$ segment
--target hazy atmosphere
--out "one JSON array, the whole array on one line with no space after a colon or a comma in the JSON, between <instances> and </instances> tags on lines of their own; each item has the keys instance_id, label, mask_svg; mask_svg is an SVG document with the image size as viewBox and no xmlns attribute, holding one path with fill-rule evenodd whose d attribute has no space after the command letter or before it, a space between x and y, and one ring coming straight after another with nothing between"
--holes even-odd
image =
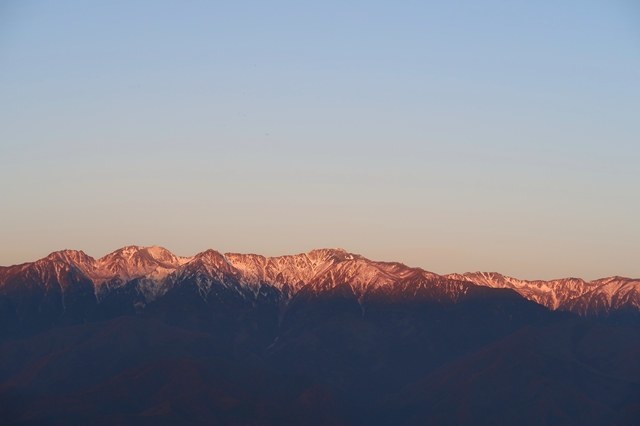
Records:
<instances>
[{"instance_id":1,"label":"hazy atmosphere","mask_svg":"<svg viewBox=\"0 0 640 426\"><path fill-rule=\"evenodd\" d=\"M495 271L522 278L640 276L640 6L634 1L522 1L290 2L152 2L8 1L0 5L0 266L30 261L62 248L82 249L96 258L127 244L163 246L182 256L208 249L275 255L297 253L320 247L341 247L374 259L395 260L436 272Z\"/></svg>"}]
</instances>

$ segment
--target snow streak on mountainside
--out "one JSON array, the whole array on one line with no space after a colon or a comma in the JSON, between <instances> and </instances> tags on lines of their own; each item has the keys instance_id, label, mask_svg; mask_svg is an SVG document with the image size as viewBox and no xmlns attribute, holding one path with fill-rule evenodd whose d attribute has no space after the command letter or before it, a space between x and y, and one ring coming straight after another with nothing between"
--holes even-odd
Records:
<instances>
[{"instance_id":1,"label":"snow streak on mountainside","mask_svg":"<svg viewBox=\"0 0 640 426\"><path fill-rule=\"evenodd\" d=\"M23 292L61 295L64 304L64 295L78 289L91 290L98 302L110 295L130 289L148 303L187 283L196 287L199 294L205 300L215 294L217 289L228 290L242 298L257 298L259 293L266 288L274 290L284 302L299 294L322 294L343 285L361 302L371 297L385 297L391 299L427 298L434 301L456 302L476 286L511 289L525 298L554 310L567 310L583 315L599 315L622 309L640 310L640 280L620 277L612 277L590 282L575 278L546 281L524 281L494 273L473 273L440 275L398 263L373 261L341 249L320 249L300 254L275 257L234 253L222 254L214 250L208 250L191 257L180 257L161 247L127 246L96 260L81 251L67 250L56 252L35 262L0 268L0 296Z\"/></svg>"},{"instance_id":2,"label":"snow streak on mountainside","mask_svg":"<svg viewBox=\"0 0 640 426\"><path fill-rule=\"evenodd\" d=\"M446 276L452 279L462 280L493 288L507 288L512 289L528 299L536 302L553 310L564 310L573 312L583 315L595 315L623 309L640 310L640 280L616 276L588 282L578 278L568 278L545 281L540 280L528 281L505 276L495 272L476 272L461 274L450 274Z\"/></svg>"}]
</instances>

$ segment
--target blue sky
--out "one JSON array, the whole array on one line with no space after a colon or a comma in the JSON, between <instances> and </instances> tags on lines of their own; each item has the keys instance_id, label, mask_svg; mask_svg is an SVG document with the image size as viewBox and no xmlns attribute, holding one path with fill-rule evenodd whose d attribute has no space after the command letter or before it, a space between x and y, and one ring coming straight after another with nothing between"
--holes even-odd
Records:
<instances>
[{"instance_id":1,"label":"blue sky","mask_svg":"<svg viewBox=\"0 0 640 426\"><path fill-rule=\"evenodd\" d=\"M0 265L34 259L60 248L80 248L97 257L125 244L162 245L184 256L206 248L277 255L336 245L374 258L400 261L438 272L496 270L528 279L573 275L589 278L615 274L638 276L640 188L640 7L634 1L442 1L292 2L30 1L0 2L0 209Z\"/></svg>"}]
</instances>

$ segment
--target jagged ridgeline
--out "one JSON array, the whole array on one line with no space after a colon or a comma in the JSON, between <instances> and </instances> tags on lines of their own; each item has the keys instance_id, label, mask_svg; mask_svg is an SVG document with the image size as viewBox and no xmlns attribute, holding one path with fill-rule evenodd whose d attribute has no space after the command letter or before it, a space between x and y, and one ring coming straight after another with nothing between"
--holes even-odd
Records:
<instances>
[{"instance_id":1,"label":"jagged ridgeline","mask_svg":"<svg viewBox=\"0 0 640 426\"><path fill-rule=\"evenodd\" d=\"M640 374L636 355L640 353L639 280L615 277L588 282L573 278L550 281L524 281L494 273L440 275L399 263L374 261L340 249L322 249L296 255L275 257L206 251L191 257L178 257L164 248L128 246L95 260L81 251L61 250L35 262L0 268L0 418L11 424L343 424L368 425L463 424L635 424L640 415Z\"/></svg>"},{"instance_id":2,"label":"jagged ridgeline","mask_svg":"<svg viewBox=\"0 0 640 426\"><path fill-rule=\"evenodd\" d=\"M140 312L155 304L166 306L173 299L180 299L182 303L246 305L254 308L259 305L275 307L281 320L293 299L321 298L336 292L355 302L364 314L370 304L385 301L456 303L487 292L487 288L512 290L522 297L553 310L566 311L588 316L607 316L617 313L632 315L640 310L640 280L621 277L611 277L589 282L575 278L546 281L524 281L494 273L475 273L440 275L394 262L373 261L340 249L320 249L301 254L276 257L232 253L222 254L214 250L208 250L191 257L180 257L161 247L127 246L97 260L75 249L59 251L34 262L0 269L0 300L5 331L34 330L51 324L98 319L126 313Z\"/></svg>"}]
</instances>

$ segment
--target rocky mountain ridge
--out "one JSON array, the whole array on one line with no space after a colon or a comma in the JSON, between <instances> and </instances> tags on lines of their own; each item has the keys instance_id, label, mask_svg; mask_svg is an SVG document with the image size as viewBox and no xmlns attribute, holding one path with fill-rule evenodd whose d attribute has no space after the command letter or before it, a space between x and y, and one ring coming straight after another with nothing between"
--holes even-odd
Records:
<instances>
[{"instance_id":1,"label":"rocky mountain ridge","mask_svg":"<svg viewBox=\"0 0 640 426\"><path fill-rule=\"evenodd\" d=\"M207 299L216 286L221 286L246 299L254 299L265 286L285 302L303 291L318 294L329 291L339 285L347 285L360 302L373 295L394 298L426 297L441 301L454 302L477 286L512 290L525 298L553 310L569 311L581 315L606 315L615 310L640 310L640 280L621 277L611 277L589 282L576 278L570 278L547 281L525 281L495 273L476 272L472 273L441 275L395 262L374 261L342 249L317 249L301 254L269 257L253 254L223 253L213 250L207 250L191 257L180 257L161 247L126 246L98 259L76 250L57 251L38 261L0 268L0 295L8 296L26 290L31 292L60 293L62 301L71 288L80 288L93 292L98 303L112 293L132 287L142 305L152 302L187 281L193 282L202 298Z\"/></svg>"}]
</instances>

